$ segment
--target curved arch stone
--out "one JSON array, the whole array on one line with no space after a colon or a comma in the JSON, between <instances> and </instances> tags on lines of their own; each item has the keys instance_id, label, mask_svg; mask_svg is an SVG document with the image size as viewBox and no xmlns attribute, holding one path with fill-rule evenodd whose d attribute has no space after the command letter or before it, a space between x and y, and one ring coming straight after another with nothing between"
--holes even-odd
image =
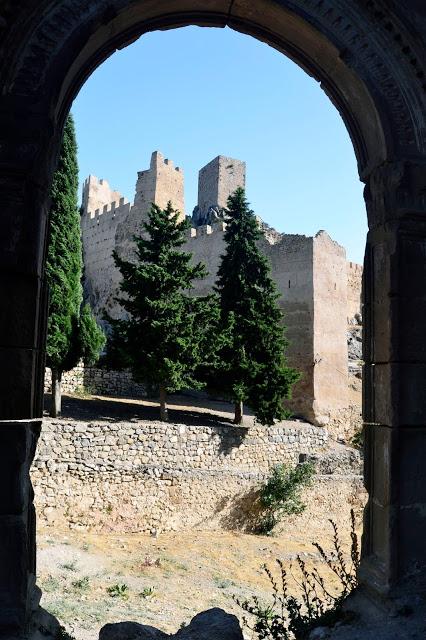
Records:
<instances>
[{"instance_id":1,"label":"curved arch stone","mask_svg":"<svg viewBox=\"0 0 426 640\"><path fill-rule=\"evenodd\" d=\"M399 594L426 593L426 474L424 462L426 451L426 352L424 336L426 309L426 57L425 53L426 7L418 0L201 0L24 0L19 5L9 0L0 5L0 189L2 205L2 233L0 237L0 358L3 366L0 405L0 428L4 442L0 451L4 480L0 488L0 637L22 637L28 623L34 591L35 537L31 487L28 474L39 426L35 421L41 414L47 292L43 275L47 231L48 191L61 139L61 130L73 98L92 71L117 49L126 45L148 31L192 24L229 27L255 37L282 51L318 80L339 111L351 135L361 178L365 183L369 228L364 275L365 317L365 374L364 417L367 424L366 482L370 496L365 519L361 575L365 589L388 599ZM16 480L11 494L8 469Z\"/></svg>"}]
</instances>

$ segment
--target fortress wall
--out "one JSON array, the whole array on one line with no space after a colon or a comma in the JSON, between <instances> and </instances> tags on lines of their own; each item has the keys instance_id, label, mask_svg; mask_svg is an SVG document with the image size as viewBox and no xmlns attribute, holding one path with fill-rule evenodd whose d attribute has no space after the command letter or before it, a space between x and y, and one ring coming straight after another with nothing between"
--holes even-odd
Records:
<instances>
[{"instance_id":1,"label":"fortress wall","mask_svg":"<svg viewBox=\"0 0 426 640\"><path fill-rule=\"evenodd\" d=\"M354 318L355 314L362 314L361 310L362 306L361 295L362 297L362 282L363 266L359 264L351 262L347 262L347 316L349 320Z\"/></svg>"},{"instance_id":2,"label":"fortress wall","mask_svg":"<svg viewBox=\"0 0 426 640\"><path fill-rule=\"evenodd\" d=\"M193 291L195 295L207 295L212 292L212 288L216 281L216 277L221 255L225 252L224 233L224 223L207 225L191 229L192 235L183 246L181 250L191 252L193 255L192 263L202 262L207 266L208 276L202 280L195 282Z\"/></svg>"},{"instance_id":3,"label":"fortress wall","mask_svg":"<svg viewBox=\"0 0 426 640\"><path fill-rule=\"evenodd\" d=\"M117 291L112 289L112 273L115 268L112 256L115 245L115 240L117 228L122 220L127 218L131 209L131 204L121 199L121 205L116 207L114 202L108 209L106 204L103 211L96 211L93 218L90 213L83 213L81 220L85 285L85 296L91 305L98 319L102 321L103 308L109 308L107 303L111 293L116 295Z\"/></svg>"},{"instance_id":4,"label":"fortress wall","mask_svg":"<svg viewBox=\"0 0 426 640\"><path fill-rule=\"evenodd\" d=\"M271 263L271 273L281 295L279 304L285 315L286 335L290 343L287 351L289 363L302 372L303 376L294 388L293 398L289 405L295 414L306 414L314 399L312 375L313 351L313 320L314 314L312 272L313 248L313 238L297 235L284 235L278 243L272 245L265 239L260 240L260 247ZM194 293L198 295L206 295L210 293L215 282L220 259L225 250L223 235L224 224L193 228L193 236L185 243L183 250L192 252L194 262L203 261L206 265L209 273L208 277L195 284Z\"/></svg>"},{"instance_id":5,"label":"fortress wall","mask_svg":"<svg viewBox=\"0 0 426 640\"><path fill-rule=\"evenodd\" d=\"M314 297L314 410L319 422L327 422L328 413L348 405L348 352L345 328L347 321L347 287L346 254L344 249L330 238L326 232L321 231L313 238L313 275Z\"/></svg>"},{"instance_id":6,"label":"fortress wall","mask_svg":"<svg viewBox=\"0 0 426 640\"><path fill-rule=\"evenodd\" d=\"M272 270L272 276L281 295L279 304L284 313L284 323L287 328L286 334L289 344L287 351L288 363L302 373L302 379L294 386L292 399L288 404L291 410L297 415L310 416L309 412L312 405L314 396L313 381L313 326L314 312L312 267L313 255L313 239L302 235L283 235L278 243L271 245L265 240L261 240L261 248L270 261Z\"/></svg>"}]
</instances>

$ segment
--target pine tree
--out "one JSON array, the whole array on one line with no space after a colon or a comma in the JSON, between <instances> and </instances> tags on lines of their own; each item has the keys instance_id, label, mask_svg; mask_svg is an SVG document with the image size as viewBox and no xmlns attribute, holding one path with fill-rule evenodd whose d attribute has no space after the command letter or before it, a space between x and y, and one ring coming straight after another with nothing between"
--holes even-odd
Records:
<instances>
[{"instance_id":1,"label":"pine tree","mask_svg":"<svg viewBox=\"0 0 426 640\"><path fill-rule=\"evenodd\" d=\"M160 398L160 418L167 421L166 395L183 388L200 388L201 384L195 377L196 370L209 352L209 322L218 316L219 311L214 296L198 298L189 295L193 281L206 276L205 266L200 263L192 266L190 253L179 250L185 241L185 232L188 228L188 221L178 222L179 213L169 203L164 210L153 203L144 227L146 234L134 238L136 245L136 262L123 260L114 252L114 260L122 275L121 290L125 296L116 298L128 315L127 319L116 320L108 318L113 330L108 351L125 366L130 367L136 380L158 387Z\"/></svg>"},{"instance_id":2,"label":"pine tree","mask_svg":"<svg viewBox=\"0 0 426 640\"><path fill-rule=\"evenodd\" d=\"M226 250L219 267L216 288L220 298L221 324L225 337L219 356L219 364L214 373L216 380L215 387L235 403L235 423L241 424L243 420L243 403L247 402L261 423L270 425L288 415L283 405L283 400L290 397L291 387L299 378L299 373L286 365L284 354L288 343L284 335L283 316L277 304L279 294L270 275L270 267L266 257L260 252L257 243L261 236L261 231L245 197L244 189L238 188L227 201L225 240Z\"/></svg>"},{"instance_id":3,"label":"pine tree","mask_svg":"<svg viewBox=\"0 0 426 640\"><path fill-rule=\"evenodd\" d=\"M82 300L82 248L80 232L80 218L77 204L78 194L78 179L77 146L73 119L71 114L66 121L57 169L54 175L51 191L50 230L46 268L46 276L49 287L49 310L46 353L46 363L52 370L52 393L51 414L54 418L61 413L61 381L63 372L72 369L82 356L90 355L90 360L94 361L96 349L101 348L100 328L92 326L95 318L89 319L90 311L86 308L80 323L80 311ZM82 327L83 333L79 334Z\"/></svg>"}]
</instances>

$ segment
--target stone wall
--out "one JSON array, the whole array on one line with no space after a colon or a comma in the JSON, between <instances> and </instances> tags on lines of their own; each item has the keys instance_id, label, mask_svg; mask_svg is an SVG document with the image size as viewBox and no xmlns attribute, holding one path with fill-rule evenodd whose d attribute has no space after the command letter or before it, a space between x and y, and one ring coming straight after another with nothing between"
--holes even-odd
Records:
<instances>
[{"instance_id":1,"label":"stone wall","mask_svg":"<svg viewBox=\"0 0 426 640\"><path fill-rule=\"evenodd\" d=\"M134 381L130 371L112 371L100 368L92 367L86 367L82 364L80 364L70 371L63 373L62 380L62 391L65 393L86 393L116 397L124 397L141 398L146 397L146 392L144 386ZM51 392L51 370L46 367L45 374L44 389L45 393Z\"/></svg>"},{"instance_id":2,"label":"stone wall","mask_svg":"<svg viewBox=\"0 0 426 640\"><path fill-rule=\"evenodd\" d=\"M348 402L348 350L345 329L347 321L347 287L346 254L345 249L330 238L326 232L320 231L313 237L313 259L312 266L314 318L313 327L313 377L314 399L312 413L318 423L327 424L327 414L346 407Z\"/></svg>"},{"instance_id":3,"label":"stone wall","mask_svg":"<svg viewBox=\"0 0 426 640\"><path fill-rule=\"evenodd\" d=\"M362 282L363 266L359 264L351 262L347 262L347 316L350 322L356 315L361 313L362 299L361 301L362 291Z\"/></svg>"},{"instance_id":4,"label":"stone wall","mask_svg":"<svg viewBox=\"0 0 426 640\"><path fill-rule=\"evenodd\" d=\"M320 456L326 451L330 437L325 429L290 421L286 426L240 428L230 425L200 426L155 422L116 422L94 421L88 424L82 421L45 419L32 472L39 517L44 524L67 524L73 526L134 531L166 530L197 526L221 526L233 516L238 520L238 499L251 493L267 476L274 465L282 462L297 463L301 454ZM325 462L319 462L319 473L361 474L360 461L334 455L330 470L321 469Z\"/></svg>"}]
</instances>

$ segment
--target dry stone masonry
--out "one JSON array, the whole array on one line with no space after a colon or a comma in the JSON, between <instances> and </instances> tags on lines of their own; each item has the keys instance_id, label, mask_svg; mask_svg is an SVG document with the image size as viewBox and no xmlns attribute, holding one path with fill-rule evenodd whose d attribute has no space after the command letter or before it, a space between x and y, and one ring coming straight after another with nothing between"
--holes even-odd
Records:
<instances>
[{"instance_id":1,"label":"dry stone masonry","mask_svg":"<svg viewBox=\"0 0 426 640\"><path fill-rule=\"evenodd\" d=\"M214 426L192 426L151 421L109 422L98 420L89 423L68 419L48 419L44 423L32 473L39 516L44 524L65 524L72 527L132 531L176 530L201 525L223 527L231 524L232 511L236 526L244 526L244 509L237 506L243 496L253 503L253 493L266 478L275 464L286 462L295 465L301 456L318 458L319 494L327 477L336 498L340 491L360 493L362 468L359 454L353 450L336 449L324 428L297 422L291 422L271 427L252 426L245 428L220 423Z\"/></svg>"},{"instance_id":2,"label":"dry stone masonry","mask_svg":"<svg viewBox=\"0 0 426 640\"><path fill-rule=\"evenodd\" d=\"M144 386L134 381L130 371L114 371L101 368L86 366L81 363L70 371L64 372L62 376L61 386L64 393L77 394L91 394L118 397L144 398L147 394ZM44 384L44 389L47 394L51 392L51 370L46 368Z\"/></svg>"},{"instance_id":3,"label":"dry stone masonry","mask_svg":"<svg viewBox=\"0 0 426 640\"><path fill-rule=\"evenodd\" d=\"M331 239L325 231L320 231L313 237L280 233L268 226L259 218L264 235L260 242L261 249L271 262L273 277L281 294L279 304L284 312L289 342L288 356L290 363L304 373L302 379L295 387L290 407L295 413L317 424L327 424L332 414L348 406L348 340L352 345L352 334L347 337L348 325L361 312L361 266L347 262L344 248ZM104 180L90 176L84 184L81 222L85 269L85 294L101 323L105 310L114 317L121 317L123 311L115 300L121 277L113 262L112 252L115 248L121 256L132 259L134 250L133 235L141 231L152 201L164 208L168 200L185 215L183 172L156 150L152 155L149 169L138 172L134 202L130 204ZM207 264L208 276L195 284L194 293L201 295L209 293L215 281L220 258L224 250L224 229L223 211L228 197L239 186L245 186L246 166L243 161L219 155L199 171L198 203L193 212L192 225L183 249L191 252L195 260Z\"/></svg>"}]
</instances>

